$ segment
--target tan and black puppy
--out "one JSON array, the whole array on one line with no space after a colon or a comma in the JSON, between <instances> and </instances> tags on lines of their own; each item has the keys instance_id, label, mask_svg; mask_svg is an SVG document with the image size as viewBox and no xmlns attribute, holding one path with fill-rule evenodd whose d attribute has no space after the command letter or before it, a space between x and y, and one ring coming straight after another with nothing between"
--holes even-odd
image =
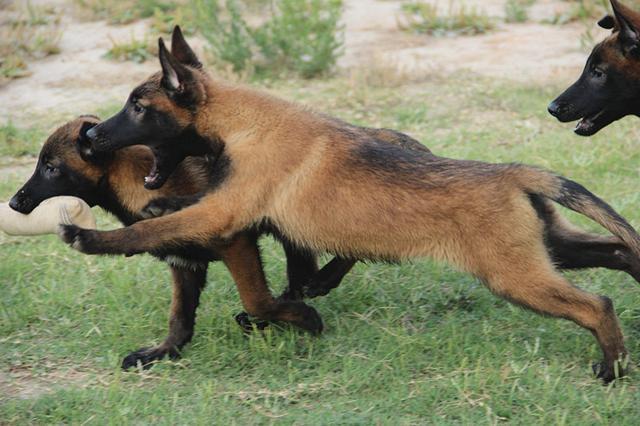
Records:
<instances>
[{"instance_id":1,"label":"tan and black puppy","mask_svg":"<svg viewBox=\"0 0 640 426\"><path fill-rule=\"evenodd\" d=\"M598 375L609 382L621 371L615 364L627 354L611 299L579 290L559 274L545 244L547 235L542 212L553 201L590 217L618 237L609 242L624 247L635 272L640 258L640 237L629 223L604 202L577 183L547 171L519 164L493 164L449 159L391 144L367 130L249 88L230 84L209 77L177 28L173 35L173 53L168 52L161 40L159 53L162 70L134 89L122 111L87 132L95 149L108 152L136 143L152 143L157 161L146 181L147 187L158 188L171 172L171 162L162 161L162 152L185 153L205 150L226 160L217 185L202 195L197 203L175 213L109 232L84 230L71 226L62 228L62 238L84 253L133 253L227 237L256 224L270 223L297 245L316 251L327 251L348 258L394 260L427 257L444 260L480 278L492 292L512 302L544 314L569 319L591 331L600 344L605 360L597 366Z\"/></svg>"},{"instance_id":2,"label":"tan and black puppy","mask_svg":"<svg viewBox=\"0 0 640 426\"><path fill-rule=\"evenodd\" d=\"M591 136L614 121L628 115L640 116L640 14L621 4L616 0L610 0L615 16L605 16L598 23L601 27L612 30L611 35L594 47L578 80L549 105L548 112L562 122L569 122L579 120L574 131L580 136Z\"/></svg>"},{"instance_id":3,"label":"tan and black puppy","mask_svg":"<svg viewBox=\"0 0 640 426\"><path fill-rule=\"evenodd\" d=\"M225 241L212 239L205 244L158 247L151 254L169 263L173 278L173 299L171 305L168 337L157 347L140 349L127 356L122 363L123 368L133 367L140 363L147 368L153 361L166 357L176 358L183 346L191 340L200 293L205 284L207 268L210 261L221 260L227 265L238 287L243 304L249 313L261 319L287 321L313 332L320 332L323 323L314 309L292 299L301 299L305 289L318 293L324 293L337 286L355 262L337 258L318 272L316 258L309 250L301 250L284 240L289 286L281 298L273 299L267 287L256 241L262 232L278 233L273 229L253 227ZM179 197L183 200L215 184L216 174L209 171L221 168L209 158L189 158L179 164L172 176L159 191L149 191L142 186L143 179L154 159L148 148L141 146L131 147L112 154L95 152L86 138L86 131L100 122L94 116L82 116L57 129L47 140L42 148L34 174L10 201L10 207L28 215L42 200L59 195L73 195L83 199L92 206L96 205L115 215L123 224L130 225L143 219L150 214L143 208L152 200L160 200L164 197ZM239 315L243 326L250 326L245 319L247 315Z\"/></svg>"}]
</instances>

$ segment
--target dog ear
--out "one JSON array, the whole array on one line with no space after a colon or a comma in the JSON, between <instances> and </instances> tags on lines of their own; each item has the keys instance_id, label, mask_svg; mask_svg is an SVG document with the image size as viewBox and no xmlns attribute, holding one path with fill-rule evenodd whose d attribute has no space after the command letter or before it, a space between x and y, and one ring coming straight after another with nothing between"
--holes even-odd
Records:
<instances>
[{"instance_id":1,"label":"dog ear","mask_svg":"<svg viewBox=\"0 0 640 426\"><path fill-rule=\"evenodd\" d=\"M615 26L615 18L611 15L606 15L597 22L597 24L601 27L605 29L613 29Z\"/></svg>"},{"instance_id":2,"label":"dog ear","mask_svg":"<svg viewBox=\"0 0 640 426\"><path fill-rule=\"evenodd\" d=\"M184 83L188 76L188 70L168 51L162 38L159 38L159 58L162 69L162 86L166 89L173 92L180 92L184 90Z\"/></svg>"},{"instance_id":3,"label":"dog ear","mask_svg":"<svg viewBox=\"0 0 640 426\"><path fill-rule=\"evenodd\" d=\"M97 164L103 164L111 154L94 151L91 143L87 135L87 131L98 124L96 121L85 121L82 122L76 144L76 149L82 159L86 162ZM94 118L94 116L90 116L88 117Z\"/></svg>"},{"instance_id":4,"label":"dog ear","mask_svg":"<svg viewBox=\"0 0 640 426\"><path fill-rule=\"evenodd\" d=\"M162 68L162 74L161 85L172 100L181 105L187 107L197 104L206 96L202 84L198 84L196 72L179 62L167 49L162 38L159 38L159 57Z\"/></svg>"},{"instance_id":5,"label":"dog ear","mask_svg":"<svg viewBox=\"0 0 640 426\"><path fill-rule=\"evenodd\" d=\"M173 30L171 48L171 54L182 64L190 66L198 69L202 69L202 64L185 39L180 26L176 25Z\"/></svg>"},{"instance_id":6,"label":"dog ear","mask_svg":"<svg viewBox=\"0 0 640 426\"><path fill-rule=\"evenodd\" d=\"M610 0L613 9L619 32L618 39L621 44L624 54L630 54L636 56L640 56L640 41L639 30L640 16L627 7L622 5L616 0Z\"/></svg>"}]
</instances>

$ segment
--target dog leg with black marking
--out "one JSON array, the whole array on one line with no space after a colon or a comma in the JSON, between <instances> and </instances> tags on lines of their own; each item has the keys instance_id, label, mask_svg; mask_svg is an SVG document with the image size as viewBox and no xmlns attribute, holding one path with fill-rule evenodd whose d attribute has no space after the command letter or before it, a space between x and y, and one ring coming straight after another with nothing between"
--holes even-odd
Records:
<instances>
[{"instance_id":1,"label":"dog leg with black marking","mask_svg":"<svg viewBox=\"0 0 640 426\"><path fill-rule=\"evenodd\" d=\"M207 267L188 269L176 267L171 267L173 278L173 292L170 312L169 327L169 333L165 340L157 346L149 348L143 348L133 352L124 358L121 365L123 369L127 369L138 366L148 370L155 362L165 358L174 359L178 358L183 347L190 342L193 336L197 308L199 303L200 295L206 283Z\"/></svg>"},{"instance_id":2,"label":"dog leg with black marking","mask_svg":"<svg viewBox=\"0 0 640 426\"><path fill-rule=\"evenodd\" d=\"M640 282L640 260L629 248L624 242L617 237L590 233L576 227L560 214L557 209L550 200L538 196L530 195L533 206L544 223L545 242L549 255L556 266L562 269L578 269L602 267L614 270L624 271L633 277L636 281Z\"/></svg>"}]
</instances>

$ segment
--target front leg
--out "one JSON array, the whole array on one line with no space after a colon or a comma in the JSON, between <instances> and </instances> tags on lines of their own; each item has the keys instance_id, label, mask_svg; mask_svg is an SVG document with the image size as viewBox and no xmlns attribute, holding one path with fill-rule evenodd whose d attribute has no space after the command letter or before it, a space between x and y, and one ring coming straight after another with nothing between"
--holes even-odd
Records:
<instances>
[{"instance_id":1,"label":"front leg","mask_svg":"<svg viewBox=\"0 0 640 426\"><path fill-rule=\"evenodd\" d=\"M249 207L241 197L225 197L217 192L202 199L199 203L177 212L169 215L138 222L130 226L110 231L98 231L81 229L73 225L61 225L60 234L61 238L75 249L87 254L121 254L130 255L192 244L206 246L216 239L226 239L248 225L252 218L245 215L243 221L236 212L248 212ZM235 205L232 200L236 201Z\"/></svg>"},{"instance_id":2,"label":"front leg","mask_svg":"<svg viewBox=\"0 0 640 426\"><path fill-rule=\"evenodd\" d=\"M165 358L175 359L179 357L181 349L191 340L194 330L196 312L199 302L201 292L205 285L206 281L207 267L194 269L195 270L172 267L173 285L173 290L170 314L168 335L161 344L150 348L142 348L129 354L122 360L122 369L128 369L139 365L145 369L150 368L155 362Z\"/></svg>"}]
</instances>

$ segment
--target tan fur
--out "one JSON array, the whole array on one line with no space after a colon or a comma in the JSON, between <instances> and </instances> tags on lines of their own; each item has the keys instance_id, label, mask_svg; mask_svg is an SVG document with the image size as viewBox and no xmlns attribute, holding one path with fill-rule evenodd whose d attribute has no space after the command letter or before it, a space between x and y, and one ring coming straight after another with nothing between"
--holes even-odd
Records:
<instances>
[{"instance_id":1,"label":"tan fur","mask_svg":"<svg viewBox=\"0 0 640 426\"><path fill-rule=\"evenodd\" d=\"M62 163L94 183L104 180L120 204L135 217L141 218L141 212L152 200L165 197L186 196L206 190L208 175L201 158L188 158L181 162L163 187L158 190L146 190L142 183L153 161L153 156L149 148L142 146L127 147L115 153L106 165L91 163L83 160L77 150L77 136L83 121L100 122L95 118L81 117L60 127L48 139L43 148L43 152L51 152L51 156L58 165ZM272 296L262 269L258 248L253 233L240 232L223 241L219 240L203 242L201 245L224 261L235 281L243 305L249 314L267 320L287 321L305 328L311 308L298 301L279 301ZM155 351L167 351L175 346L181 347L185 341L183 304L188 303L182 300L185 286L194 286L195 277L206 273L206 264L204 270L171 262L174 288L170 314L170 334L161 345L151 349ZM204 278L199 285L204 285Z\"/></svg>"},{"instance_id":2,"label":"tan fur","mask_svg":"<svg viewBox=\"0 0 640 426\"><path fill-rule=\"evenodd\" d=\"M209 193L197 204L174 214L101 235L101 243L114 245L127 240L137 250L148 250L163 244L181 244L187 241L209 241L213 236L228 237L249 226L267 219L292 241L316 251L327 251L347 257L401 260L418 257L428 257L447 261L481 278L494 293L542 313L570 319L592 331L600 342L608 370L626 351L611 302L573 287L556 271L544 246L544 224L532 206L529 193L555 199L563 196L562 180L553 174L530 167L451 160L423 154L408 160L397 153L375 158L376 140L365 131L291 103L251 89L214 80L198 70L192 69L198 84L206 89L190 123L203 138L225 141L225 154L231 159L232 172L216 190ZM620 236L637 256L640 252L640 238L632 229L622 228L601 214L602 207L581 199L574 202L578 209ZM184 117L184 110L173 105L176 116Z\"/></svg>"}]
</instances>

